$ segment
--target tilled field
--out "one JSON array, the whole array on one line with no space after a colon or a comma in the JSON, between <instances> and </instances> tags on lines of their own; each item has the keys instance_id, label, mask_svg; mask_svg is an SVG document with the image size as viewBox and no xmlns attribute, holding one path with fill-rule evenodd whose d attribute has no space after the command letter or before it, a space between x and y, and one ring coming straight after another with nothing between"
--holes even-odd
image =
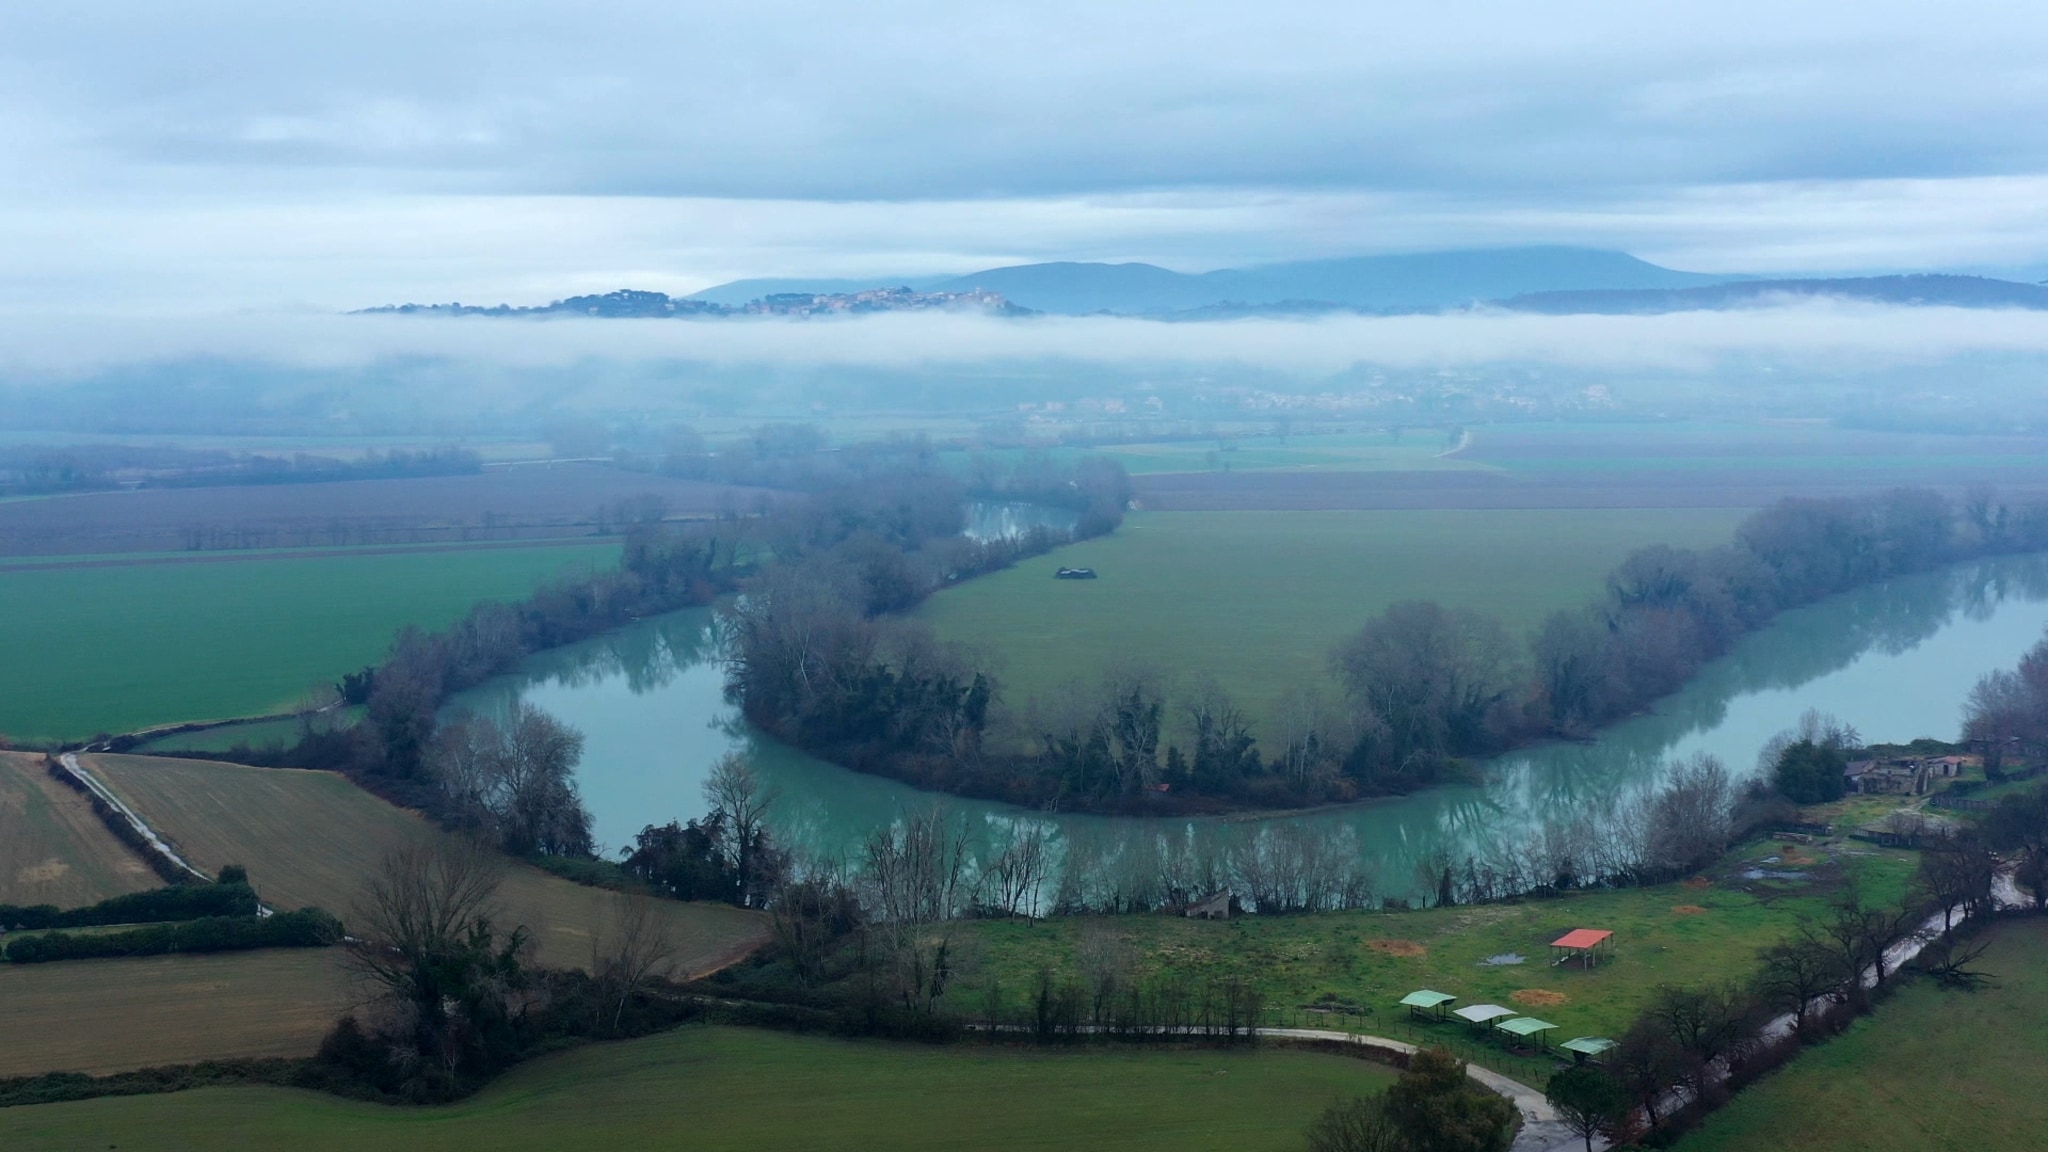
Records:
<instances>
[{"instance_id":1,"label":"tilled field","mask_svg":"<svg viewBox=\"0 0 2048 1152\"><path fill-rule=\"evenodd\" d=\"M141 490L0 502L0 555L44 555L349 546L438 544L589 536L612 527L612 507L645 497L655 498L668 516L710 516L725 511L750 511L770 497L767 492L625 471L598 465L572 464L487 470L473 475L319 483Z\"/></svg>"},{"instance_id":2,"label":"tilled field","mask_svg":"<svg viewBox=\"0 0 2048 1152\"><path fill-rule=\"evenodd\" d=\"M1612 470L1389 472L1224 472L1163 474L1134 477L1135 494L1144 509L1155 511L1300 511L1339 510L1757 508L1789 496L1824 497L1867 493L1902 486L1927 486L1957 494L1976 484L1989 484L2010 495L2048 493L2048 462L2008 460L1979 466L1927 466L1904 463L1806 470L1735 467L1704 467L1662 470Z\"/></svg>"}]
</instances>

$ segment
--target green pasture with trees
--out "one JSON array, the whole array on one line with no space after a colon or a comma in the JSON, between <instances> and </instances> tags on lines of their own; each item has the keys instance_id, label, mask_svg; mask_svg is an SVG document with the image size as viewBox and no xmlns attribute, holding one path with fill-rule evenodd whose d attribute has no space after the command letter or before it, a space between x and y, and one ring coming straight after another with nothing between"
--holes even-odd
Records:
<instances>
[{"instance_id":1,"label":"green pasture with trees","mask_svg":"<svg viewBox=\"0 0 2048 1152\"><path fill-rule=\"evenodd\" d=\"M1746 511L1729 509L1576 509L1568 510L1484 510L1139 513L1128 516L1118 531L940 592L916 611L944 637L988 648L1013 708L1132 663L1151 664L1184 680L1210 676L1249 713L1263 740L1280 728L1274 717L1289 690L1314 688L1332 700L1342 694L1329 672L1329 653L1338 640L1395 602L1426 599L1495 616L1516 633L1532 632L1549 613L1583 604L1599 594L1604 579L1632 550L1653 545L1707 547L1726 542ZM1052 571L1060 566L1093 567L1100 577L1092 581L1055 581Z\"/></svg>"},{"instance_id":2,"label":"green pasture with trees","mask_svg":"<svg viewBox=\"0 0 2048 1152\"><path fill-rule=\"evenodd\" d=\"M1494 1002L1560 1026L1552 1041L1585 1035L1618 1037L1661 984L1699 985L1748 973L1761 949L1790 935L1802 918L1825 918L1853 868L1867 900L1887 905L1903 899L1915 863L1909 853L1821 851L1804 882L1746 881L1739 874L1784 847L1761 840L1736 848L1699 879L1639 888L1580 892L1550 899L1389 912L1335 912L1312 916L1245 916L1218 923L1168 914L970 922L966 955L975 958L956 999L978 1005L992 980L1019 1010L1041 968L1091 984L1108 979L1130 984L1168 973L1193 979L1234 974L1254 980L1274 1023L1342 1028L1420 1043L1456 1041L1460 1055L1516 1075L1539 1074L1462 1023L1417 1024L1396 1001L1425 987L1459 996L1459 1006ZM1550 965L1549 941L1580 927L1612 930L1615 949L1594 968Z\"/></svg>"},{"instance_id":3,"label":"green pasture with trees","mask_svg":"<svg viewBox=\"0 0 2048 1152\"><path fill-rule=\"evenodd\" d=\"M1244 1152L1299 1149L1304 1128L1332 1099L1378 1093L1394 1081L1393 1070L1361 1059L1290 1051L1111 1047L1050 1051L973 1043L945 1047L838 1039L719 1027L688 1027L648 1038L575 1050L522 1065L471 1099L432 1109L388 1107L286 1089L226 1088L0 1109L0 1147L119 1147L127 1152L215 1147L289 1147L306 1151L400 1146L422 1152L689 1147L693 1152L858 1149L994 1149L1111 1147L1134 1150Z\"/></svg>"},{"instance_id":4,"label":"green pasture with trees","mask_svg":"<svg viewBox=\"0 0 2048 1152\"><path fill-rule=\"evenodd\" d=\"M2019 1152L2040 1147L2048 1125L2048 964L2048 922L2036 917L1989 928L1989 948L1972 966L1992 978L1977 991L1950 990L1929 979L1914 982L1842 1036L1799 1056L1793 1063L1740 1095L1676 1145L1683 1152L1719 1152L1770 1147L1816 1152L1915 1152L1932 1149L1967 1149L1973 1152Z\"/></svg>"},{"instance_id":5,"label":"green pasture with trees","mask_svg":"<svg viewBox=\"0 0 2048 1152\"><path fill-rule=\"evenodd\" d=\"M0 664L0 733L17 740L73 740L170 723L266 714L292 709L309 689L383 657L395 633L409 624L436 629L460 617L481 599L518 600L556 575L614 564L619 544L610 542L513 548L431 549L355 555L262 555L203 562L93 566L34 565L0 572L0 650L20 656Z\"/></svg>"}]
</instances>

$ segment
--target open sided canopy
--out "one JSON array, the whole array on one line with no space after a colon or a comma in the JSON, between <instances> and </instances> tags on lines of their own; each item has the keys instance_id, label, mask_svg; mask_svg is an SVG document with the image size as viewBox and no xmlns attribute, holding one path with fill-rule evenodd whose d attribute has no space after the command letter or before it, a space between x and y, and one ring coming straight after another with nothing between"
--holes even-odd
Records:
<instances>
[{"instance_id":1,"label":"open sided canopy","mask_svg":"<svg viewBox=\"0 0 2048 1152\"><path fill-rule=\"evenodd\" d=\"M1482 1024L1508 1016L1515 1016L1515 1010L1492 1004L1481 1004L1455 1010L1454 1014L1474 1024Z\"/></svg>"},{"instance_id":2,"label":"open sided canopy","mask_svg":"<svg viewBox=\"0 0 2048 1152\"><path fill-rule=\"evenodd\" d=\"M1501 1030L1517 1036L1528 1037L1544 1031L1555 1029L1555 1025L1530 1017L1520 1017L1502 1022L1496 1026Z\"/></svg>"},{"instance_id":3,"label":"open sided canopy","mask_svg":"<svg viewBox=\"0 0 2048 1152\"><path fill-rule=\"evenodd\" d=\"M1579 1037L1562 1043L1559 1047L1564 1050L1588 1056L1597 1056L1615 1047L1616 1041L1601 1037Z\"/></svg>"},{"instance_id":4,"label":"open sided canopy","mask_svg":"<svg viewBox=\"0 0 2048 1152\"><path fill-rule=\"evenodd\" d=\"M1425 989L1413 992L1402 998L1399 1004L1415 1008L1435 1008L1458 999L1453 995Z\"/></svg>"},{"instance_id":5,"label":"open sided canopy","mask_svg":"<svg viewBox=\"0 0 2048 1152\"><path fill-rule=\"evenodd\" d=\"M1569 932L1552 942L1552 947L1582 950L1591 948L1610 938L1613 933L1608 930L1589 929L1581 928Z\"/></svg>"}]
</instances>

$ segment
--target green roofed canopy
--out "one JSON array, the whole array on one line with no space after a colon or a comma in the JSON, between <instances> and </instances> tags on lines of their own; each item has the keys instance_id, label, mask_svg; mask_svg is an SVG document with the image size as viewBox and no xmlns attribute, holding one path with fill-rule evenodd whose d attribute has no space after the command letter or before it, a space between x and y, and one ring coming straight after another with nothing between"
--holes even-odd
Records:
<instances>
[{"instance_id":1,"label":"green roofed canopy","mask_svg":"<svg viewBox=\"0 0 2048 1152\"><path fill-rule=\"evenodd\" d=\"M1516 1015L1515 1010L1492 1004L1480 1004L1456 1010L1454 1014L1474 1024L1483 1024L1493 1020Z\"/></svg>"},{"instance_id":2,"label":"green roofed canopy","mask_svg":"<svg viewBox=\"0 0 2048 1152\"><path fill-rule=\"evenodd\" d=\"M1413 1008L1435 1008L1458 999L1453 995L1425 989L1412 992L1400 1000L1399 1004Z\"/></svg>"},{"instance_id":3,"label":"green roofed canopy","mask_svg":"<svg viewBox=\"0 0 2048 1152\"><path fill-rule=\"evenodd\" d=\"M1504 1021L1496 1026L1503 1031L1519 1036L1527 1037L1545 1031L1555 1029L1555 1025L1544 1022L1532 1017L1520 1017Z\"/></svg>"},{"instance_id":4,"label":"green roofed canopy","mask_svg":"<svg viewBox=\"0 0 2048 1152\"><path fill-rule=\"evenodd\" d=\"M1558 1045L1561 1049L1589 1056L1597 1056L1616 1046L1616 1042L1610 1039L1599 1037L1578 1037Z\"/></svg>"}]
</instances>

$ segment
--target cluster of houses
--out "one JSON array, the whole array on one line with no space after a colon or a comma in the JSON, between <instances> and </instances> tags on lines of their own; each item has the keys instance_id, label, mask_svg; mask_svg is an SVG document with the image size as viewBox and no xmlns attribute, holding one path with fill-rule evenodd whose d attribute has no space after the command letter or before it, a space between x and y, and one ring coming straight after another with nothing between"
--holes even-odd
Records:
<instances>
[{"instance_id":1,"label":"cluster of houses","mask_svg":"<svg viewBox=\"0 0 2048 1152\"><path fill-rule=\"evenodd\" d=\"M1964 768L1981 762L1979 758L1958 755L1856 760L1848 763L1844 771L1845 790L1850 793L1918 796L1927 794L1935 780L1958 777Z\"/></svg>"}]
</instances>

